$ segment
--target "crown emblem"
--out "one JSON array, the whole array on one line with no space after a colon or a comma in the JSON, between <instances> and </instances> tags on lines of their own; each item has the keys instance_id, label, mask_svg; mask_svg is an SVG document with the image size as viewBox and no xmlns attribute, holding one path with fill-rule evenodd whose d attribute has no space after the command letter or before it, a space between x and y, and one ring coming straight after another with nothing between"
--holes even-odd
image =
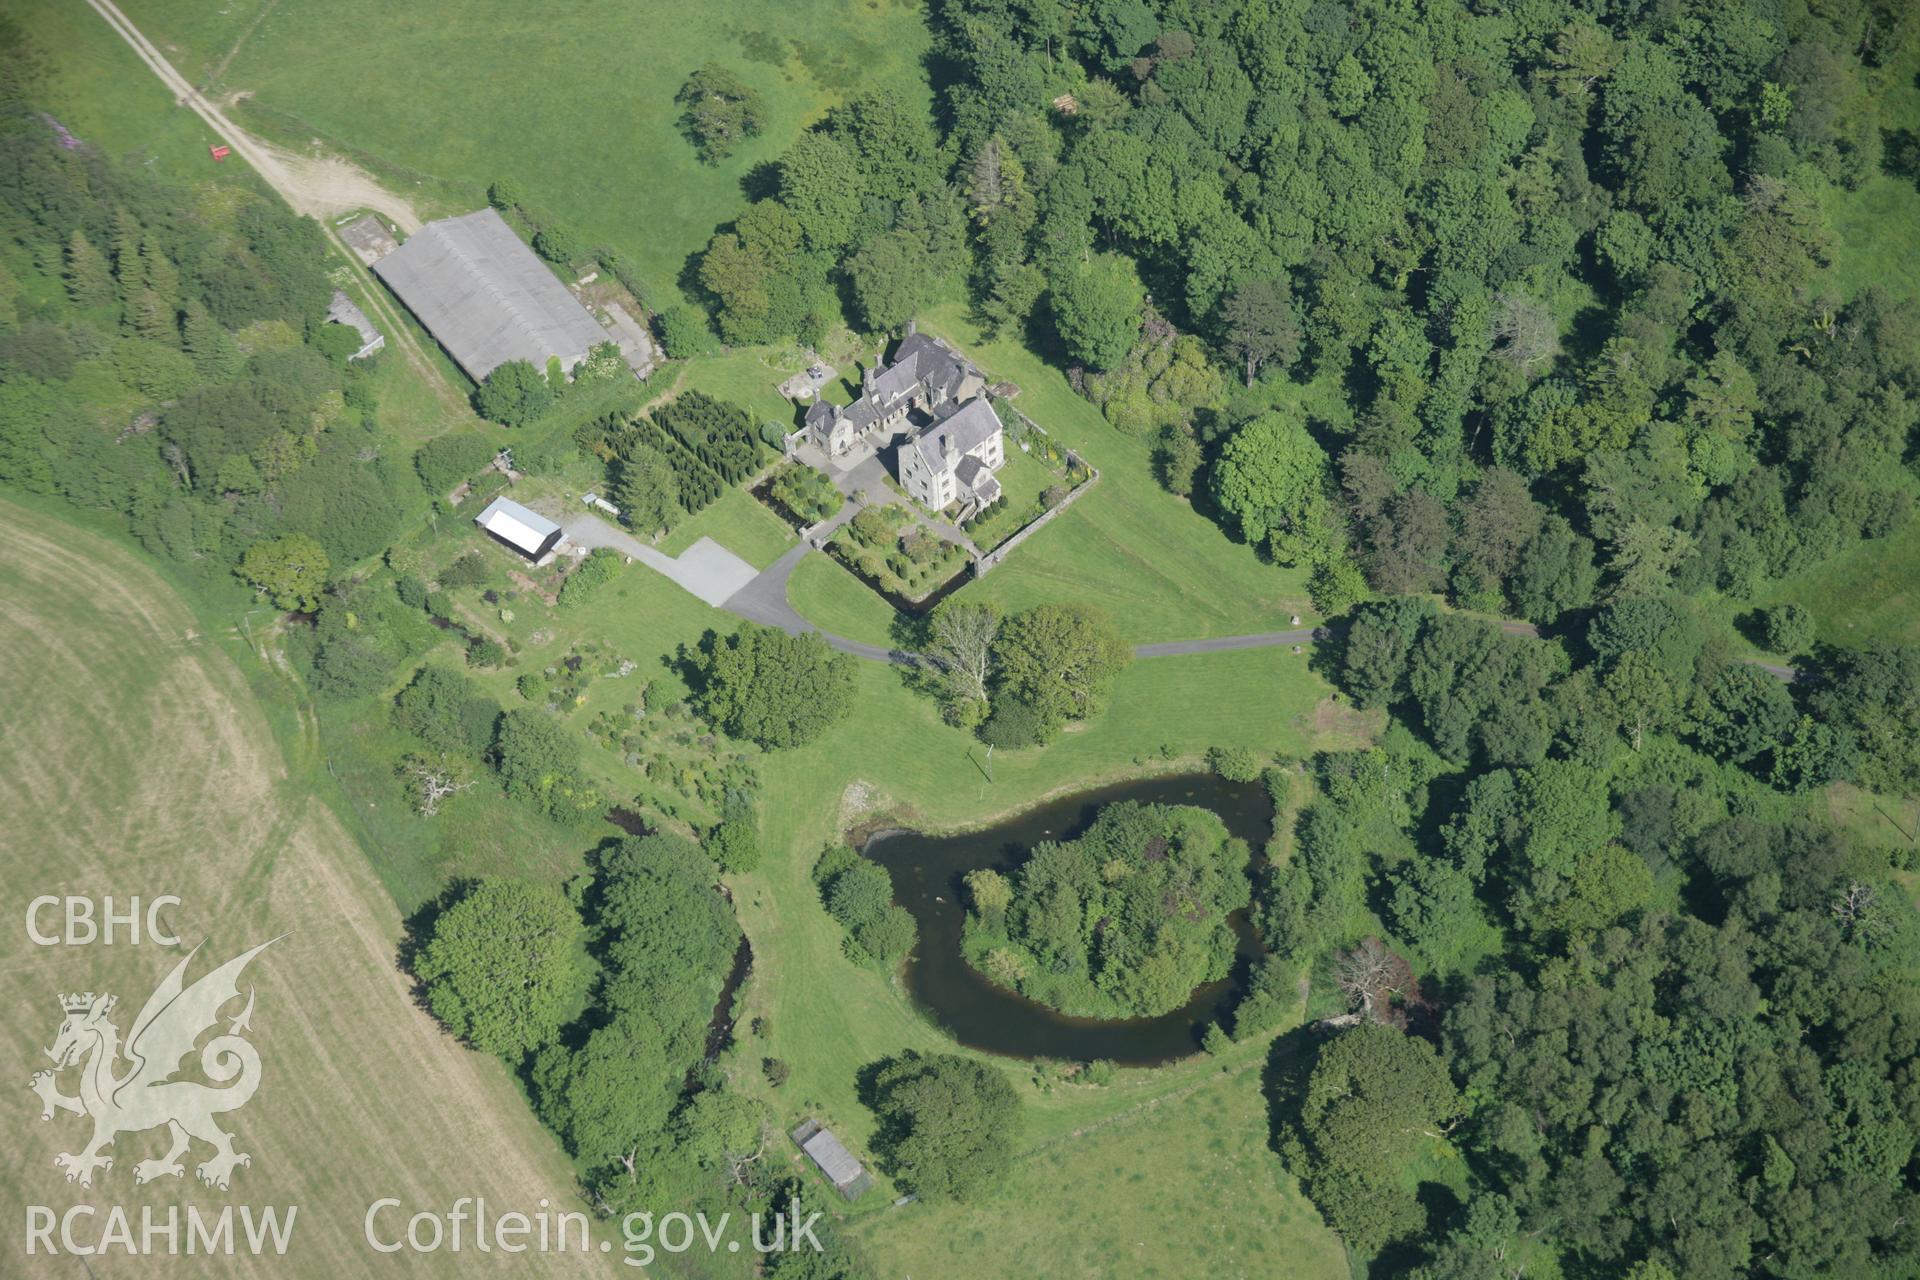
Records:
<instances>
[{"instance_id":1,"label":"crown emblem","mask_svg":"<svg viewBox=\"0 0 1920 1280\"><path fill-rule=\"evenodd\" d=\"M88 1011L95 999L95 993L90 991L84 993L62 994L61 999L61 1004L64 1011L71 1013Z\"/></svg>"}]
</instances>

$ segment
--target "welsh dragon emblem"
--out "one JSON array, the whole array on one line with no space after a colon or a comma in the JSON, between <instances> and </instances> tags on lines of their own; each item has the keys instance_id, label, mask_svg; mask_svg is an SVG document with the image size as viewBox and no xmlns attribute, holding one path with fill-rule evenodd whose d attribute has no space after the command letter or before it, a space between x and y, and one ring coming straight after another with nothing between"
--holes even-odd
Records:
<instances>
[{"instance_id":1,"label":"welsh dragon emblem","mask_svg":"<svg viewBox=\"0 0 1920 1280\"><path fill-rule=\"evenodd\" d=\"M237 1110L253 1097L261 1078L260 1054L245 1037L255 1003L251 986L242 1011L199 1050L200 1070L219 1087L173 1078L201 1036L219 1022L221 1010L240 995L238 980L244 968L275 939L245 952L187 986L183 978L199 947L182 959L153 992L134 1021L124 1046L111 1016L118 1002L115 995L89 992L60 997L65 1017L48 1055L56 1065L31 1076L30 1086L44 1103L43 1121L60 1111L91 1117L94 1127L91 1141L78 1153L61 1153L54 1158L68 1180L90 1188L95 1170L112 1170L114 1159L102 1153L119 1135L167 1126L171 1144L164 1156L135 1164L135 1183L185 1174L180 1160L195 1138L214 1147L213 1157L195 1168L199 1181L225 1191L236 1165L251 1165L251 1157L234 1149L232 1137L216 1124L213 1117ZM76 1065L80 1072L77 1097L59 1092L57 1075ZM115 1069L123 1059L129 1066L121 1074Z\"/></svg>"}]
</instances>

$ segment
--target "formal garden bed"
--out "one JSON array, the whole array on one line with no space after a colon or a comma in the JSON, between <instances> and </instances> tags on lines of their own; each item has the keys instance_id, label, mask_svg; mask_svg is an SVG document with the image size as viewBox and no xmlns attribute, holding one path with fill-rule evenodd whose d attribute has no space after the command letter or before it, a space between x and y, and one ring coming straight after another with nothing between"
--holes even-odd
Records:
<instances>
[{"instance_id":1,"label":"formal garden bed","mask_svg":"<svg viewBox=\"0 0 1920 1280\"><path fill-rule=\"evenodd\" d=\"M763 480L752 488L752 495L798 529L809 528L839 511L844 499L829 477L816 468L797 462L787 462L778 466Z\"/></svg>"},{"instance_id":2,"label":"formal garden bed","mask_svg":"<svg viewBox=\"0 0 1920 1280\"><path fill-rule=\"evenodd\" d=\"M910 605L926 601L969 569L968 552L921 525L909 510L894 503L867 508L834 535L827 548L831 554L865 582L898 605Z\"/></svg>"}]
</instances>

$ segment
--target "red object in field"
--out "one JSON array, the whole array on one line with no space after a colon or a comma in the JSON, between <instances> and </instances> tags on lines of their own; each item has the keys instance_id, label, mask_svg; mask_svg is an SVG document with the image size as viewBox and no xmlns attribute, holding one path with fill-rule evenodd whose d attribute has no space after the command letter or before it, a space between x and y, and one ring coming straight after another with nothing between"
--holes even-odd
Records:
<instances>
[{"instance_id":1,"label":"red object in field","mask_svg":"<svg viewBox=\"0 0 1920 1280\"><path fill-rule=\"evenodd\" d=\"M222 144L210 147L210 153L214 161L223 161L230 153L230 148L226 145Z\"/></svg>"}]
</instances>

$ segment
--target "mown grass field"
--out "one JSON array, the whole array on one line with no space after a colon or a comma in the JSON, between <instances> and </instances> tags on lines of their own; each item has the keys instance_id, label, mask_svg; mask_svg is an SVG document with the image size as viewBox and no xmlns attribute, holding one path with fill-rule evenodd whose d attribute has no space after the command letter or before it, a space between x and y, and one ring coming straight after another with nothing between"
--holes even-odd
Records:
<instances>
[{"instance_id":1,"label":"mown grass field","mask_svg":"<svg viewBox=\"0 0 1920 1280\"><path fill-rule=\"evenodd\" d=\"M224 1204L299 1206L287 1258L90 1258L88 1273L102 1280L130 1276L603 1275L611 1269L601 1256L374 1255L360 1235L367 1207L382 1196L442 1208L459 1195L484 1195L503 1208L572 1203L572 1170L499 1063L457 1047L415 1003L395 962L400 914L316 787L325 786L285 679L253 657L239 636L199 619L164 581L120 545L51 512L0 500L0 695L9 709L0 755L8 918L0 987L11 1014L0 1027L13 1084L0 1107L17 1148L0 1180L6 1216L20 1224L28 1204L139 1207L193 1204L215 1214ZM35 947L19 926L37 894L171 895L183 899L171 919L186 947L207 944L190 977L270 937L286 936L251 965L245 981L258 992L251 1034L265 1064L258 1096L223 1120L252 1160L225 1194L171 1178L136 1188L132 1164L164 1151L164 1133L124 1134L114 1146L115 1164L87 1191L63 1181L52 1156L82 1145L84 1122L68 1114L44 1124L26 1082L60 1023L57 992L90 989L119 995L121 1030L184 950L147 946ZM0 1267L7 1275L81 1274L76 1260L25 1259L16 1235ZM269 727L269 712L295 750L290 756Z\"/></svg>"},{"instance_id":2,"label":"mown grass field","mask_svg":"<svg viewBox=\"0 0 1920 1280\"><path fill-rule=\"evenodd\" d=\"M1810 570L1775 581L1756 603L1763 606L1789 602L1801 604L1813 612L1819 641L1852 647L1879 641L1920 644L1920 519L1915 519L1885 539L1866 542Z\"/></svg>"},{"instance_id":3,"label":"mown grass field","mask_svg":"<svg viewBox=\"0 0 1920 1280\"><path fill-rule=\"evenodd\" d=\"M679 5L660 0L582 0L562 5L524 5L505 0L455 0L421 7L352 0L323 5L237 0L218 6L184 0L131 0L124 10L189 78L220 99L241 93L235 121L282 145L303 146L314 140L354 159L430 215L477 207L490 181L512 177L545 212L565 221L590 243L615 246L637 261L656 303L669 296L687 257L745 203L741 180L783 151L803 126L854 91L886 85L924 104L930 95L919 61L930 41L918 5L908 0L796 0L776 6L739 0ZM717 60L755 86L766 101L768 127L719 166L702 165L679 130L673 96L693 68Z\"/></svg>"},{"instance_id":4,"label":"mown grass field","mask_svg":"<svg viewBox=\"0 0 1920 1280\"><path fill-rule=\"evenodd\" d=\"M827 555L808 555L795 568L788 584L789 600L805 619L824 629L859 641L884 645L894 643L894 631L900 614L837 561Z\"/></svg>"},{"instance_id":5,"label":"mown grass field","mask_svg":"<svg viewBox=\"0 0 1920 1280\"><path fill-rule=\"evenodd\" d=\"M1115 431L1093 405L1074 393L1063 375L1007 335L988 343L967 320L963 305L949 302L924 317L920 326L953 342L993 377L1015 381L1022 391L1015 405L1063 445L1078 451L1102 473L1095 490L1017 549L1000 567L962 594L994 600L1010 613L1047 600L1072 599L1104 606L1136 644L1286 628L1292 615L1314 621L1302 573L1263 562L1253 548L1230 541L1216 524L1159 486L1151 466L1152 440Z\"/></svg>"},{"instance_id":6,"label":"mown grass field","mask_svg":"<svg viewBox=\"0 0 1920 1280\"><path fill-rule=\"evenodd\" d=\"M729 486L715 502L695 515L683 519L658 545L665 554L678 556L702 537L710 537L757 568L764 569L798 540L793 530L779 517L739 486Z\"/></svg>"}]
</instances>

